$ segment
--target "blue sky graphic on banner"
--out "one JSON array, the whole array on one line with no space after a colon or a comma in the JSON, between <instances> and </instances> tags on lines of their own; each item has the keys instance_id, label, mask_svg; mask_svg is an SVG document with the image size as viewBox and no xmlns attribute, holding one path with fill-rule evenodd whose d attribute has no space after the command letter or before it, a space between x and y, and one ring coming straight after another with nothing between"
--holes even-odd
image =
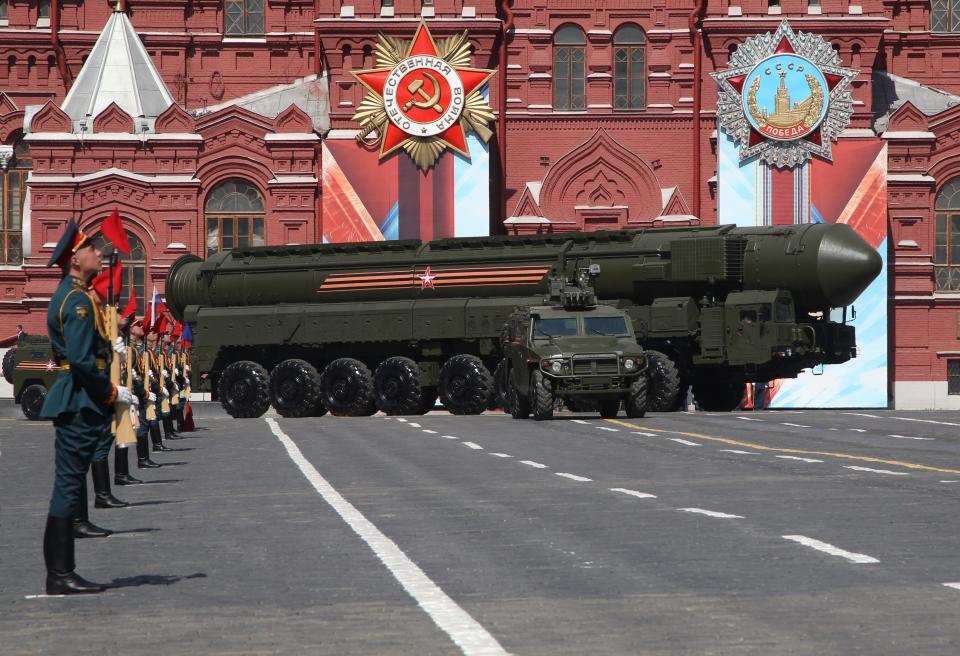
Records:
<instances>
[{"instance_id":1,"label":"blue sky graphic on banner","mask_svg":"<svg viewBox=\"0 0 960 656\"><path fill-rule=\"evenodd\" d=\"M454 179L455 235L459 237L478 236L487 236L489 232L489 217L490 213L489 202L490 188L489 147L473 133L468 133L467 143L470 154L470 160L456 154Z\"/></svg>"}]
</instances>

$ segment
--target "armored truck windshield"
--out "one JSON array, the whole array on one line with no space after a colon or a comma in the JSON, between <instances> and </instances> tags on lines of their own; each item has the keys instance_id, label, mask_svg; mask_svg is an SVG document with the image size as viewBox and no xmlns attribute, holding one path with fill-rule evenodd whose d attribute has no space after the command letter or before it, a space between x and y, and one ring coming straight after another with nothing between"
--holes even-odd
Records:
<instances>
[{"instance_id":1,"label":"armored truck windshield","mask_svg":"<svg viewBox=\"0 0 960 656\"><path fill-rule=\"evenodd\" d=\"M621 316L617 316L605 317L602 316L598 317L583 317L584 331L586 335L597 335L619 337L626 337L630 335L628 331L625 318Z\"/></svg>"},{"instance_id":2,"label":"armored truck windshield","mask_svg":"<svg viewBox=\"0 0 960 656\"><path fill-rule=\"evenodd\" d=\"M627 337L631 335L624 316L591 316L575 317L535 317L533 325L533 337L542 339L560 337L590 335L597 335L615 337Z\"/></svg>"},{"instance_id":3,"label":"armored truck windshield","mask_svg":"<svg viewBox=\"0 0 960 656\"><path fill-rule=\"evenodd\" d=\"M552 318L544 318L536 317L534 322L533 333L536 338L547 338L569 336L574 336L578 335L578 321L577 317Z\"/></svg>"}]
</instances>

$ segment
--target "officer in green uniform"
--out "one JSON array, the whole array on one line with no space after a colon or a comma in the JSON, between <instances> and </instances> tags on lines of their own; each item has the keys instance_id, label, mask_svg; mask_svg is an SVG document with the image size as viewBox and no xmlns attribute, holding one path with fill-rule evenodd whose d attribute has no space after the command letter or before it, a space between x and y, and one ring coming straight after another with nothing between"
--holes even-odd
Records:
<instances>
[{"instance_id":1,"label":"officer in green uniform","mask_svg":"<svg viewBox=\"0 0 960 656\"><path fill-rule=\"evenodd\" d=\"M105 587L87 581L75 573L73 518L80 511L86 489L85 478L98 443L109 426L115 403L133 404L133 395L127 388L114 386L109 379L107 360L111 349L102 315L88 294L86 281L101 268L102 254L71 219L47 266L60 265L63 277L49 304L47 316L47 328L53 352L62 372L47 394L41 412L41 417L53 420L56 432L55 451L55 475L43 543L44 557L47 571L46 594L69 594L102 592Z\"/></svg>"}]
</instances>

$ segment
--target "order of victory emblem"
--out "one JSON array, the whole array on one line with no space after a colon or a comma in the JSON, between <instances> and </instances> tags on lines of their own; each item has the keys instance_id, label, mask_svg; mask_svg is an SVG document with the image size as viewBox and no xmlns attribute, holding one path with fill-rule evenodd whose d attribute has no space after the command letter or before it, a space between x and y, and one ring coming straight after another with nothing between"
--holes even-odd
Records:
<instances>
[{"instance_id":1,"label":"order of victory emblem","mask_svg":"<svg viewBox=\"0 0 960 656\"><path fill-rule=\"evenodd\" d=\"M791 167L804 163L813 155L831 160L831 144L849 124L853 111L853 101L848 86L860 71L841 67L840 55L820 36L804 32L794 33L785 19L776 32L752 37L739 46L730 59L730 69L712 75L719 85L718 118L721 128L739 144L741 160L757 157L779 167Z\"/></svg>"},{"instance_id":2,"label":"order of victory emblem","mask_svg":"<svg viewBox=\"0 0 960 656\"><path fill-rule=\"evenodd\" d=\"M366 87L367 93L353 117L362 126L357 138L363 144L374 131L380 143L380 159L402 147L423 171L432 167L447 147L469 158L465 135L472 130L486 143L493 134L488 125L494 118L493 111L481 93L481 88L496 71L469 67L472 49L466 32L435 43L426 24L421 22L412 41L406 41L380 34L376 48L376 68L352 73Z\"/></svg>"}]
</instances>

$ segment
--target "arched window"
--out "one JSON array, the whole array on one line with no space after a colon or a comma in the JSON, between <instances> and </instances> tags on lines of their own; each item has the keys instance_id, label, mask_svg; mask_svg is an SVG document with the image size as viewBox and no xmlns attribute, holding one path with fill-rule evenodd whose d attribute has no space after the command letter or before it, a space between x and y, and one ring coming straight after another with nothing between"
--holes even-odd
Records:
<instances>
[{"instance_id":1,"label":"arched window","mask_svg":"<svg viewBox=\"0 0 960 656\"><path fill-rule=\"evenodd\" d=\"M937 196L935 207L935 240L934 257L936 289L946 291L960 291L960 177L954 177L943 186Z\"/></svg>"},{"instance_id":2,"label":"arched window","mask_svg":"<svg viewBox=\"0 0 960 656\"><path fill-rule=\"evenodd\" d=\"M627 24L618 28L614 35L614 78L613 109L618 110L631 110L645 108L646 61L645 56L646 36L640 27L632 24Z\"/></svg>"},{"instance_id":3,"label":"arched window","mask_svg":"<svg viewBox=\"0 0 960 656\"><path fill-rule=\"evenodd\" d=\"M146 278L147 262L145 250L141 241L129 231L125 231L130 247L130 255L119 252L119 259L122 264L123 283L119 301L119 306L121 310L125 308L130 296L131 289L135 291L138 317L144 315L147 300ZM107 245L108 241L102 233L97 233L93 241L102 249Z\"/></svg>"},{"instance_id":4,"label":"arched window","mask_svg":"<svg viewBox=\"0 0 960 656\"><path fill-rule=\"evenodd\" d=\"M212 254L218 251L253 246L265 245L264 220L264 200L257 188L248 182L238 179L231 179L220 184L208 196L205 207L207 254Z\"/></svg>"},{"instance_id":5,"label":"arched window","mask_svg":"<svg viewBox=\"0 0 960 656\"><path fill-rule=\"evenodd\" d=\"M582 28L572 24L567 24L560 27L554 35L553 86L554 84L553 105L554 110L585 110L585 38Z\"/></svg>"},{"instance_id":6,"label":"arched window","mask_svg":"<svg viewBox=\"0 0 960 656\"><path fill-rule=\"evenodd\" d=\"M224 8L225 34L230 35L264 34L264 0L225 0Z\"/></svg>"},{"instance_id":7,"label":"arched window","mask_svg":"<svg viewBox=\"0 0 960 656\"><path fill-rule=\"evenodd\" d=\"M960 32L960 5L953 0L931 0L931 31L936 32Z\"/></svg>"},{"instance_id":8,"label":"arched window","mask_svg":"<svg viewBox=\"0 0 960 656\"><path fill-rule=\"evenodd\" d=\"M21 265L23 260L22 243L22 228L27 176L32 166L32 160L29 148L25 142L18 140L13 147L6 146L6 152L0 155L2 166L0 173L0 265ZM7 158L3 164L3 156Z\"/></svg>"}]
</instances>

